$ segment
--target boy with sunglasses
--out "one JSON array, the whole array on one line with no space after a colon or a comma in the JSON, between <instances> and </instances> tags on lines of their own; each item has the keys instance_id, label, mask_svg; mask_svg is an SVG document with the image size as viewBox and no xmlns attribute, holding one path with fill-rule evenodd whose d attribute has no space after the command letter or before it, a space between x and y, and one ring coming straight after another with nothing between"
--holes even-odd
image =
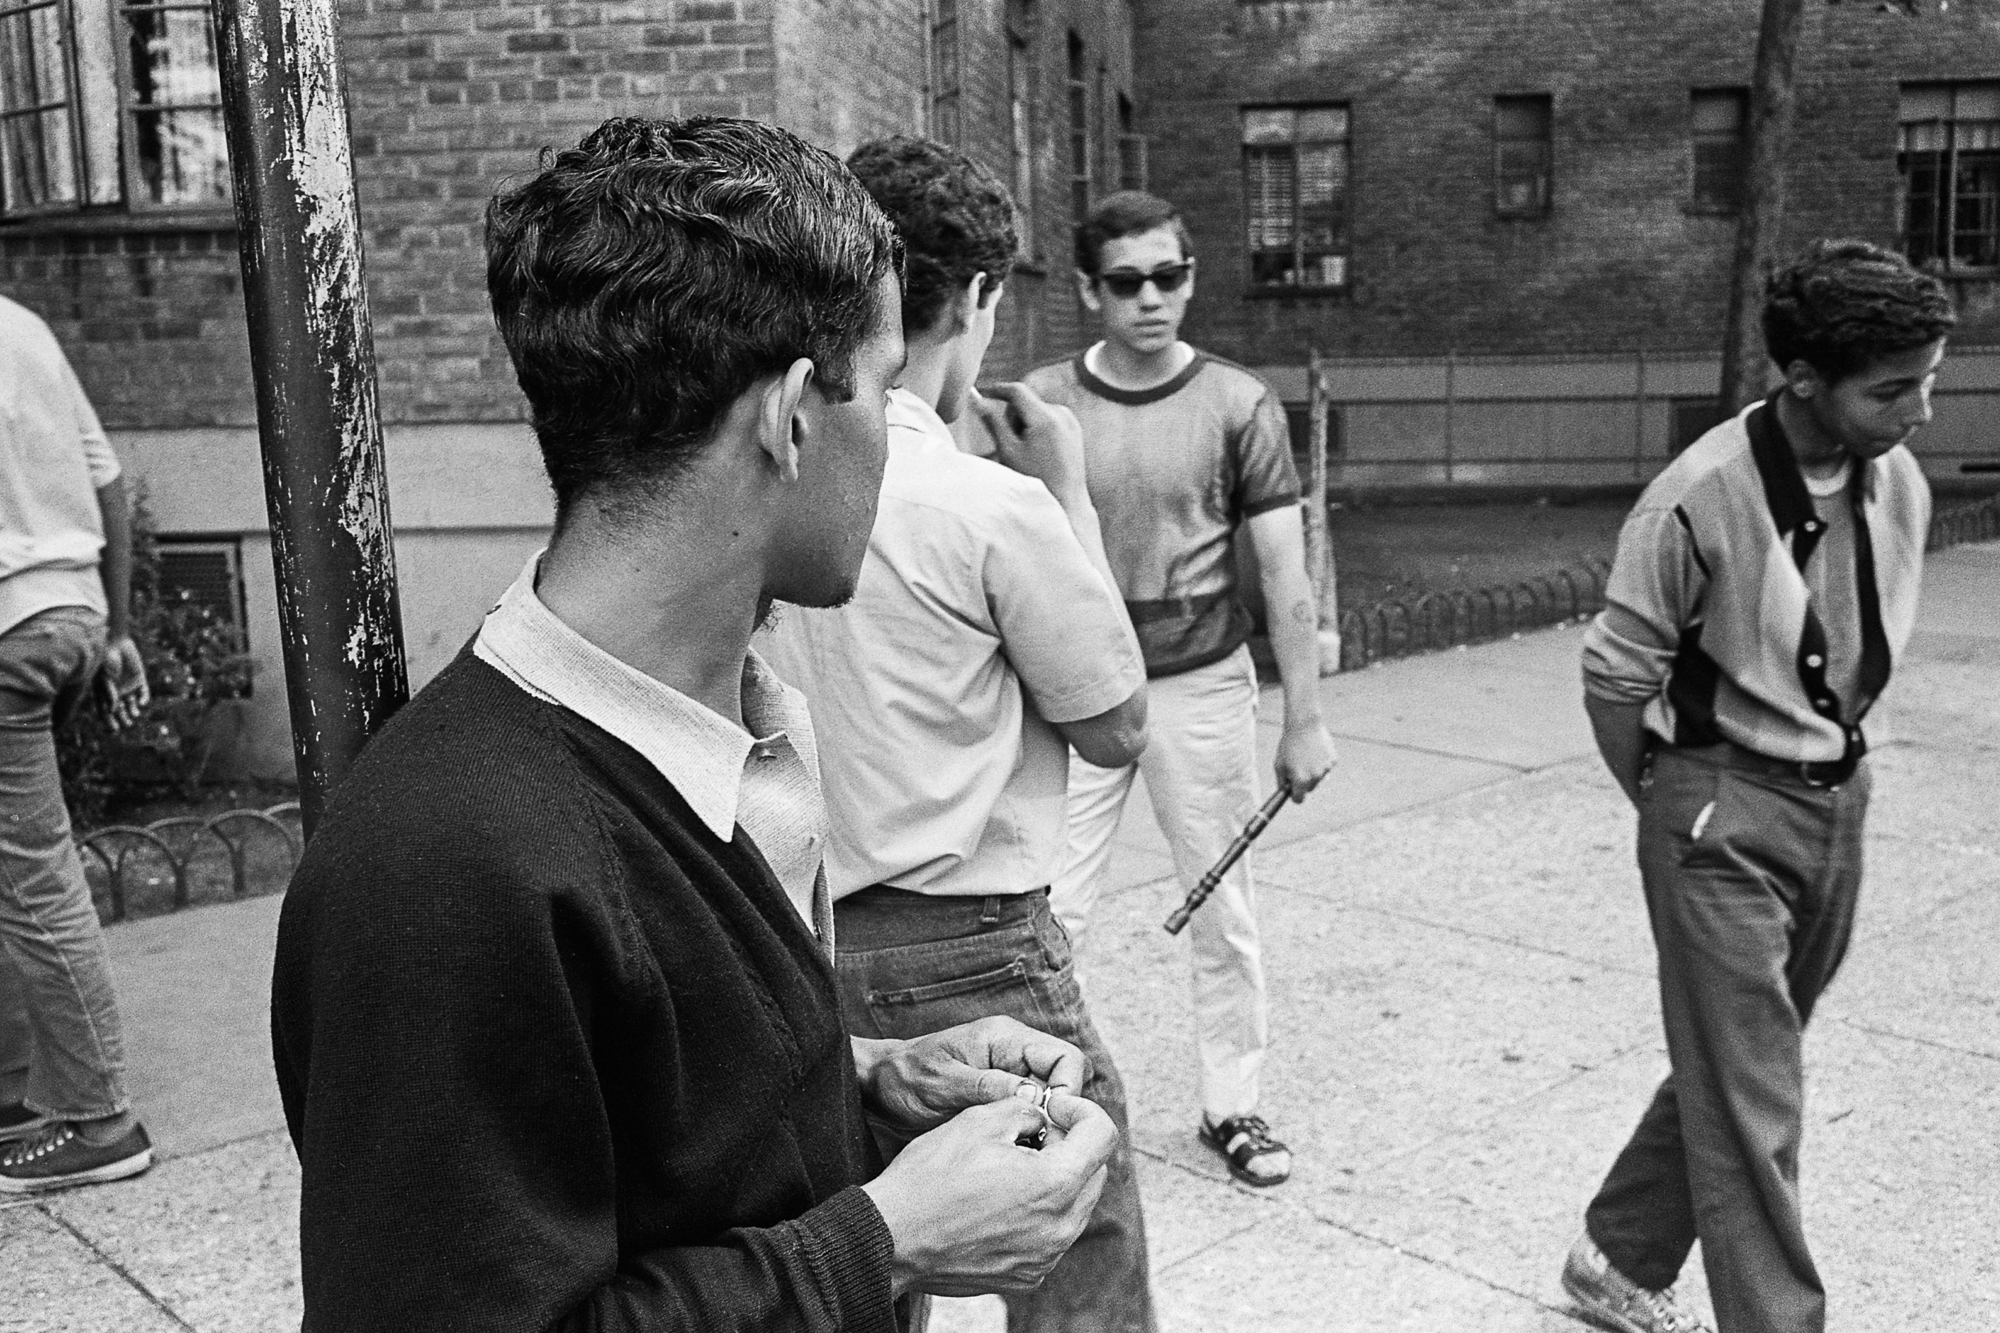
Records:
<instances>
[{"instance_id":1,"label":"boy with sunglasses","mask_svg":"<svg viewBox=\"0 0 2000 1333\"><path fill-rule=\"evenodd\" d=\"M1171 204L1147 193L1122 191L1101 201L1077 232L1080 299L1101 318L1104 339L1076 357L1032 372L1027 382L1042 398L1075 411L1083 428L1089 494L1100 516L1107 555L1146 658L1150 716L1146 749L1135 763L1106 769L1073 755L1068 793L1069 855L1052 893L1052 907L1073 938L1084 929L1133 778L1141 770L1185 890L1212 865L1257 808L1256 677L1247 646L1252 620L1237 591L1234 538L1247 525L1256 555L1286 707L1275 778L1299 802L1329 771L1335 756L1319 710L1317 619L1305 566L1300 492L1282 406L1260 377L1199 351L1177 337L1194 287L1195 264L1187 231ZM1276 1185L1289 1177L1292 1156L1257 1113L1260 1069L1268 1043L1268 1011L1248 858L1232 870L1191 924L1204 1141L1225 1157L1234 1176L1252 1185Z\"/></svg>"}]
</instances>

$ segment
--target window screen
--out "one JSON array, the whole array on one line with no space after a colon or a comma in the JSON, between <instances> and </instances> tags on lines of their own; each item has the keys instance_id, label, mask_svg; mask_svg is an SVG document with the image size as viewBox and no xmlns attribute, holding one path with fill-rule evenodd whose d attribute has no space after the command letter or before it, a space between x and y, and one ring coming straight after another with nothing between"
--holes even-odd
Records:
<instances>
[{"instance_id":1,"label":"window screen","mask_svg":"<svg viewBox=\"0 0 2000 1333\"><path fill-rule=\"evenodd\" d=\"M1349 282L1350 116L1345 105L1245 109L1241 115L1246 214L1246 238L1252 287L1340 289Z\"/></svg>"},{"instance_id":2,"label":"window screen","mask_svg":"<svg viewBox=\"0 0 2000 1333\"><path fill-rule=\"evenodd\" d=\"M1547 212L1551 204L1552 188L1551 150L1552 102L1547 94L1507 96L1495 98L1495 206L1497 215L1508 217L1538 216Z\"/></svg>"},{"instance_id":3,"label":"window screen","mask_svg":"<svg viewBox=\"0 0 2000 1333\"><path fill-rule=\"evenodd\" d=\"M1691 207L1705 211L1728 213L1739 211L1743 200L1747 170L1747 92L1742 89L1695 90L1691 96L1691 150L1692 158Z\"/></svg>"}]
</instances>

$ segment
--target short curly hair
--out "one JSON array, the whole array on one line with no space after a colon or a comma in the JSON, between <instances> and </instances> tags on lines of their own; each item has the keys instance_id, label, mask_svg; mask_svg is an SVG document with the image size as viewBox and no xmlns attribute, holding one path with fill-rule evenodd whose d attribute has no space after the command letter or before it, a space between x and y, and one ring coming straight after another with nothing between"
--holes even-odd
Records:
<instances>
[{"instance_id":1,"label":"short curly hair","mask_svg":"<svg viewBox=\"0 0 2000 1333\"><path fill-rule=\"evenodd\" d=\"M734 401L759 380L805 357L814 361L819 389L838 402L853 396L853 360L878 314L880 281L898 272L901 250L893 229L837 158L774 126L742 119L697 117L680 121L628 118L608 119L573 148L544 155L538 173L497 193L487 209L488 286L495 318L529 405L563 525L579 498L594 493L610 512L662 490L699 454Z\"/></svg>"},{"instance_id":2,"label":"short curly hair","mask_svg":"<svg viewBox=\"0 0 2000 1333\"><path fill-rule=\"evenodd\" d=\"M1946 335L1957 322L1950 298L1941 280L1915 268L1904 256L1876 244L1852 239L1819 240L1770 275L1762 320L1767 350L1780 369L1802 360L1831 382L1857 372L1881 356L1922 347Z\"/></svg>"},{"instance_id":3,"label":"short curly hair","mask_svg":"<svg viewBox=\"0 0 2000 1333\"><path fill-rule=\"evenodd\" d=\"M905 253L902 311L905 336L927 332L936 325L953 296L981 272L987 276L979 296L982 301L1007 278L1019 246L1011 195L990 170L955 148L922 138L898 135L863 143L846 160L849 168L899 232Z\"/></svg>"}]
</instances>

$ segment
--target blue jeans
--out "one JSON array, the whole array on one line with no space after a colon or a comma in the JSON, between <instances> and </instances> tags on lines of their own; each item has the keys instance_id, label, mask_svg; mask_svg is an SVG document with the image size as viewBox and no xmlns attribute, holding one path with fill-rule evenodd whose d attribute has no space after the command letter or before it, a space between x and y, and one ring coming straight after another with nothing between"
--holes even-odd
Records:
<instances>
[{"instance_id":1,"label":"blue jeans","mask_svg":"<svg viewBox=\"0 0 2000 1333\"><path fill-rule=\"evenodd\" d=\"M84 696L104 660L104 618L85 607L47 610L0 634L0 1101L22 1100L34 1111L63 1120L94 1120L127 1110L121 1028L98 921L61 793L53 735L54 719Z\"/></svg>"},{"instance_id":2,"label":"blue jeans","mask_svg":"<svg viewBox=\"0 0 2000 1333\"><path fill-rule=\"evenodd\" d=\"M1095 1212L1079 1238L1038 1290L1007 1298L1009 1333L1150 1333L1155 1327L1141 1202L1129 1142L1124 1088L1115 1066L1084 1007L1066 935L1049 910L1046 890L992 897L935 897L876 886L840 900L835 907L838 982L847 1029L860 1037L909 1039L989 1016L1007 1016L1080 1047L1091 1067L1083 1094L1110 1114L1122 1135Z\"/></svg>"}]
</instances>

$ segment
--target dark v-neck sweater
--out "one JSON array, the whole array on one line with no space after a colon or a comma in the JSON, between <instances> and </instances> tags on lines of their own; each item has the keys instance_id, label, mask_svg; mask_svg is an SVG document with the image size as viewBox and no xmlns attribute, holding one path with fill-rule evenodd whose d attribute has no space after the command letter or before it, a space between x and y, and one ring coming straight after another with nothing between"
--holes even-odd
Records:
<instances>
[{"instance_id":1,"label":"dark v-neck sweater","mask_svg":"<svg viewBox=\"0 0 2000 1333\"><path fill-rule=\"evenodd\" d=\"M473 1330L892 1330L890 1235L859 1183L876 1171L827 957L745 836L718 842L664 778L629 747L569 711L536 699L465 652L376 736L337 793L296 874L282 913L273 986L273 1046L286 1118L304 1170L300 1223L307 1333Z\"/></svg>"}]
</instances>

